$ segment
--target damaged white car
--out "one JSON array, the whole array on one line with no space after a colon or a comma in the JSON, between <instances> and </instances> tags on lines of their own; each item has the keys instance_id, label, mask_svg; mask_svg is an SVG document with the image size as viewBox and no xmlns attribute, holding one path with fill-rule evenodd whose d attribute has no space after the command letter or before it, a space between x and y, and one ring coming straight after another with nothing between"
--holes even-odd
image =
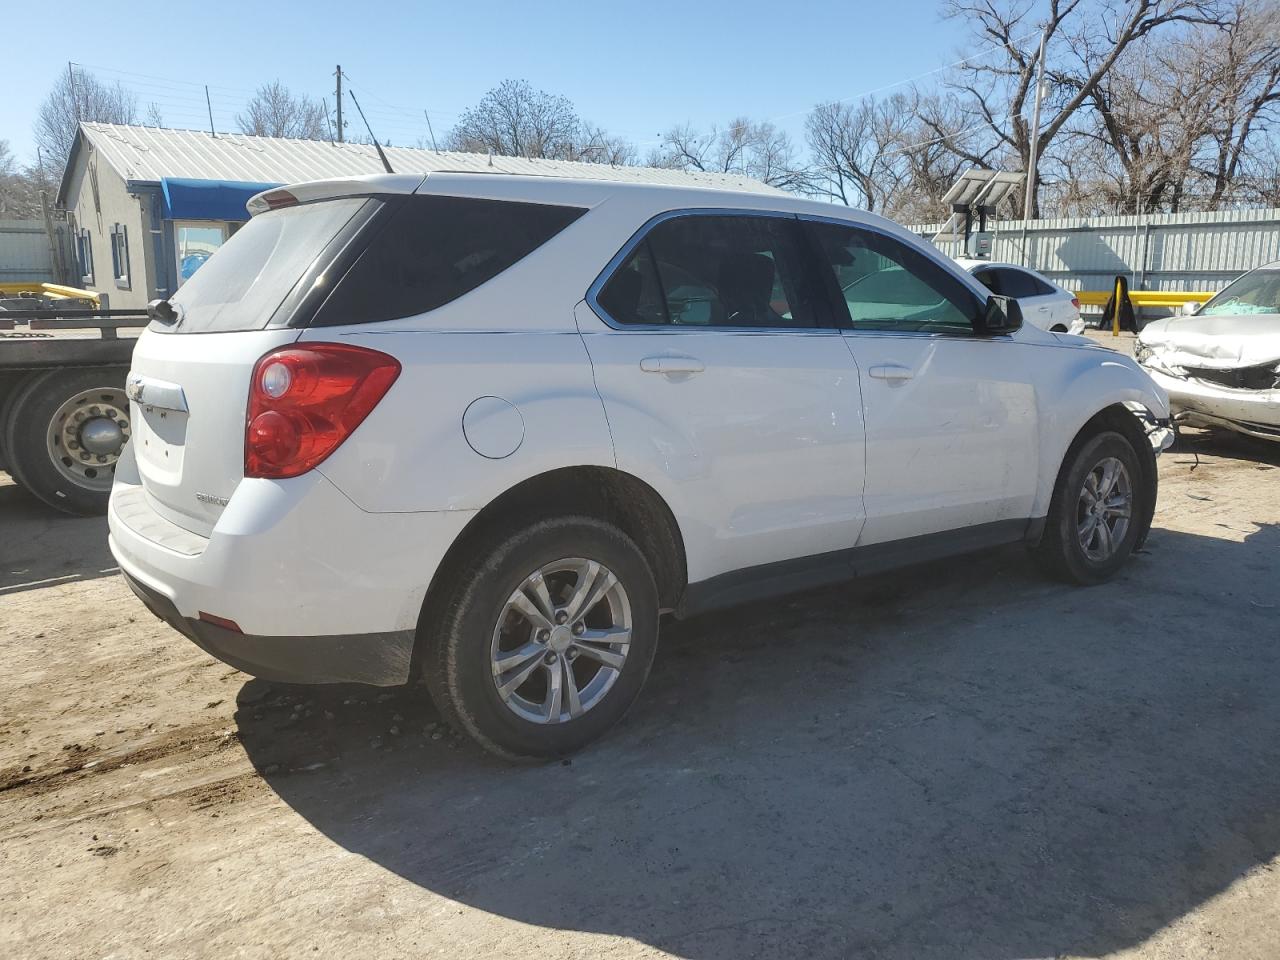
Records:
<instances>
[{"instance_id":1,"label":"damaged white car","mask_svg":"<svg viewBox=\"0 0 1280 960\"><path fill-rule=\"evenodd\" d=\"M1221 427L1259 438L1280 441L1280 260L1243 275L1190 315L1172 317L1149 323L1138 337L1134 357L1168 394L1175 420L1197 426Z\"/></svg>"}]
</instances>

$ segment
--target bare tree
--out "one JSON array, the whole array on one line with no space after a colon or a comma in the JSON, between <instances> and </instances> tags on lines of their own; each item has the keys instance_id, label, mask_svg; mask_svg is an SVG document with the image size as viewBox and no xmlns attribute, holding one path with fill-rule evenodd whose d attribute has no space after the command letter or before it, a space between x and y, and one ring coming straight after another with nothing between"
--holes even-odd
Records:
<instances>
[{"instance_id":1,"label":"bare tree","mask_svg":"<svg viewBox=\"0 0 1280 960\"><path fill-rule=\"evenodd\" d=\"M1038 138L1037 156L1046 156L1050 144L1060 134L1130 46L1170 23L1218 23L1221 0L1049 0L1047 18L1040 24L1032 19L1033 6L1021 0L948 0L947 14L970 22L976 41L996 44L1004 54L993 61L979 58L962 66L953 87L966 97L968 111L1032 178L1038 179L1039 163L1029 171L1031 150L1030 109L1039 62L1040 27L1046 38L1046 74L1053 86L1045 106ZM1036 193L1033 189L1031 216L1037 215Z\"/></svg>"},{"instance_id":2,"label":"bare tree","mask_svg":"<svg viewBox=\"0 0 1280 960\"><path fill-rule=\"evenodd\" d=\"M33 171L21 169L6 140L0 140L0 220L7 219L26 220L40 218L39 183Z\"/></svg>"},{"instance_id":3,"label":"bare tree","mask_svg":"<svg viewBox=\"0 0 1280 960\"><path fill-rule=\"evenodd\" d=\"M617 166L623 166L635 164L637 157L635 146L624 138L607 133L603 128L584 122L580 128L578 136L571 150L570 159L586 162L602 163Z\"/></svg>"},{"instance_id":4,"label":"bare tree","mask_svg":"<svg viewBox=\"0 0 1280 960\"><path fill-rule=\"evenodd\" d=\"M649 165L704 172L737 173L752 177L772 186L787 189L797 189L806 183L807 172L798 161L796 151L788 135L769 122L753 122L743 116L733 120L723 128L713 127L704 131L687 124L670 128L663 136L661 147L648 158Z\"/></svg>"},{"instance_id":5,"label":"bare tree","mask_svg":"<svg viewBox=\"0 0 1280 960\"><path fill-rule=\"evenodd\" d=\"M1236 196L1246 194L1260 159L1274 154L1276 146L1270 130L1280 104L1280 4L1237 1L1218 25L1193 26L1157 46L1132 48L1097 85L1090 99L1098 121L1095 127L1075 131L1075 140L1095 140L1109 148L1097 161L1099 170L1108 172L1111 207L1118 212L1216 208Z\"/></svg>"},{"instance_id":6,"label":"bare tree","mask_svg":"<svg viewBox=\"0 0 1280 960\"><path fill-rule=\"evenodd\" d=\"M80 121L126 124L136 123L137 107L135 96L119 84L104 84L85 70L76 69L66 74L61 74L40 107L34 129L36 142L47 164L59 173L67 161Z\"/></svg>"},{"instance_id":7,"label":"bare tree","mask_svg":"<svg viewBox=\"0 0 1280 960\"><path fill-rule=\"evenodd\" d=\"M1274 160L1277 144L1269 135L1280 108L1280 2L1260 4L1237 0L1224 32L1206 51L1211 64L1216 66L1210 120L1211 162L1206 172L1212 186L1207 209L1217 209L1254 152L1265 162Z\"/></svg>"},{"instance_id":8,"label":"bare tree","mask_svg":"<svg viewBox=\"0 0 1280 960\"><path fill-rule=\"evenodd\" d=\"M813 160L813 183L822 193L847 205L856 205L873 212L891 207L909 174L904 151L913 122L913 108L906 94L897 94L881 102L868 98L856 104L837 102L818 105L806 119L806 136Z\"/></svg>"},{"instance_id":9,"label":"bare tree","mask_svg":"<svg viewBox=\"0 0 1280 960\"><path fill-rule=\"evenodd\" d=\"M240 131L250 135L312 140L325 139L326 115L323 103L300 94L295 95L278 80L259 87L243 113L237 115L235 119Z\"/></svg>"},{"instance_id":10,"label":"bare tree","mask_svg":"<svg viewBox=\"0 0 1280 960\"><path fill-rule=\"evenodd\" d=\"M549 159L574 159L581 144L582 125L571 102L565 97L536 89L526 81L507 79L486 93L479 103L465 112L446 139L451 149L469 152L492 152L499 155Z\"/></svg>"}]
</instances>

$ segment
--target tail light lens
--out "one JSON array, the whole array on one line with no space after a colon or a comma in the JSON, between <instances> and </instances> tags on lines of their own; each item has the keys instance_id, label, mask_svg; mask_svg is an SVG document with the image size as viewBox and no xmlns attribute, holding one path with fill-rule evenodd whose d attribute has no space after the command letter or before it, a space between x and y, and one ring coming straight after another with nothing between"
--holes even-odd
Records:
<instances>
[{"instance_id":1,"label":"tail light lens","mask_svg":"<svg viewBox=\"0 0 1280 960\"><path fill-rule=\"evenodd\" d=\"M1080 302L1078 297L1073 297L1072 301L1073 306L1078 312L1080 307Z\"/></svg>"},{"instance_id":2,"label":"tail light lens","mask_svg":"<svg viewBox=\"0 0 1280 960\"><path fill-rule=\"evenodd\" d=\"M400 374L401 366L395 358L374 350L345 344L318 343L285 347L268 353L257 361L251 381L245 442L244 471L245 477L273 478L295 477L311 470L337 449L375 407Z\"/></svg>"}]
</instances>

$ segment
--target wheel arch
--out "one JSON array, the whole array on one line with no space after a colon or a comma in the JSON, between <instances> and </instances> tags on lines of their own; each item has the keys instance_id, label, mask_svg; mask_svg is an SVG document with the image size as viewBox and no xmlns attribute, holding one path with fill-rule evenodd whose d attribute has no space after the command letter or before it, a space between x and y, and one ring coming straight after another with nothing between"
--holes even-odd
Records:
<instances>
[{"instance_id":1,"label":"wheel arch","mask_svg":"<svg viewBox=\"0 0 1280 960\"><path fill-rule=\"evenodd\" d=\"M1158 472L1155 453L1145 429L1134 411L1120 400L1107 405L1092 415L1076 432L1060 458L1051 493L1057 492L1077 450L1091 438L1101 432L1114 431L1126 437L1133 448L1142 470L1142 475L1139 479L1143 490L1142 511L1137 518L1139 532L1134 547L1135 551L1141 549L1148 535L1152 521L1158 492Z\"/></svg>"},{"instance_id":2,"label":"wheel arch","mask_svg":"<svg viewBox=\"0 0 1280 960\"><path fill-rule=\"evenodd\" d=\"M488 502L467 524L447 550L428 587L419 621L420 625L429 621L431 613L446 601L454 573L463 555L516 524L524 524L554 516L586 515L615 524L634 540L648 561L657 583L660 607L663 611L677 609L687 586L687 564L684 539L674 513L653 487L630 473L609 467L583 465L554 469L523 480ZM415 660L420 654L422 636L420 628Z\"/></svg>"}]
</instances>

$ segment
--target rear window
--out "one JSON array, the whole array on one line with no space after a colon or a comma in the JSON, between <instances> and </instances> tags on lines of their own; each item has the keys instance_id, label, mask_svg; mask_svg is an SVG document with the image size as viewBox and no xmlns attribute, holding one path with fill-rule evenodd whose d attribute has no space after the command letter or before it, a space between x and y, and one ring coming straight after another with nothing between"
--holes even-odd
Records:
<instances>
[{"instance_id":1,"label":"rear window","mask_svg":"<svg viewBox=\"0 0 1280 960\"><path fill-rule=\"evenodd\" d=\"M414 196L406 198L382 224L375 227L369 244L318 311L312 326L342 325L382 321L423 313L447 304L480 286L531 253L585 213L583 208L441 196Z\"/></svg>"},{"instance_id":2,"label":"rear window","mask_svg":"<svg viewBox=\"0 0 1280 960\"><path fill-rule=\"evenodd\" d=\"M274 210L255 216L240 229L169 299L179 307L182 318L177 326L151 325L160 332L202 333L255 330L265 328L277 309L323 250L367 203L378 203L362 197L331 200Z\"/></svg>"}]
</instances>

